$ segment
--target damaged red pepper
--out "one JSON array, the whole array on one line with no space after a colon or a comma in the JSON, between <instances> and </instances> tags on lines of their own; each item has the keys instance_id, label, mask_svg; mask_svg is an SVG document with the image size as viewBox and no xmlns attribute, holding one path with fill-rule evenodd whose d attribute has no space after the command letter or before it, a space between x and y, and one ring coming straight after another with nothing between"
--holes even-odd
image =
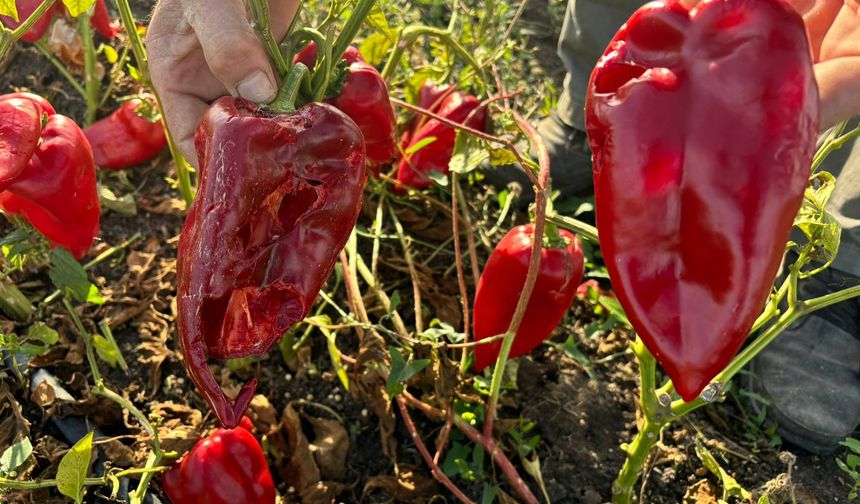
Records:
<instances>
[{"instance_id":1,"label":"damaged red pepper","mask_svg":"<svg viewBox=\"0 0 860 504\"><path fill-rule=\"evenodd\" d=\"M168 144L161 121L152 121L140 115L141 111L153 113L155 105L136 98L124 102L117 110L107 117L96 122L83 130L91 145L95 161L100 168L109 169L124 169L141 164L158 155Z\"/></svg>"},{"instance_id":2,"label":"damaged red pepper","mask_svg":"<svg viewBox=\"0 0 860 504\"><path fill-rule=\"evenodd\" d=\"M397 174L397 181L406 186L419 189L428 187L433 183L429 177L432 172L448 175L449 171L449 163L453 153L457 132L451 127L442 123L436 119L428 119L411 137L403 158L400 162ZM471 128L481 130L485 129L486 110L474 96L455 91L448 95L441 103L436 114L455 123L462 124ZM409 153L410 148L426 141L430 142Z\"/></svg>"},{"instance_id":3,"label":"damaged red pepper","mask_svg":"<svg viewBox=\"0 0 860 504\"><path fill-rule=\"evenodd\" d=\"M96 0L90 22L97 32L108 39L113 40L118 32L118 26L112 24L105 0ZM21 39L27 42L34 43L43 37L49 28L56 14L68 11L58 3L48 9L45 13ZM14 30L24 22L41 4L43 0L15 0L19 21L6 16L0 16L0 22L9 29Z\"/></svg>"},{"instance_id":4,"label":"damaged red pepper","mask_svg":"<svg viewBox=\"0 0 860 504\"><path fill-rule=\"evenodd\" d=\"M306 316L356 222L360 210L366 177L365 158L361 130L347 115L328 104L311 103L290 114L279 114L242 99L225 97L212 104L197 131L196 140L201 176L197 196L190 210L181 235L178 258L178 320L182 349L190 376L225 427L235 427L249 404L257 381L246 383L233 402L221 389L207 364L207 358L225 359L264 354L276 343L287 329Z\"/></svg>"},{"instance_id":5,"label":"damaged red pepper","mask_svg":"<svg viewBox=\"0 0 860 504\"><path fill-rule=\"evenodd\" d=\"M275 486L262 447L253 434L253 427L248 417L243 417L239 426L233 429L217 429L208 436L199 440L194 447L162 475L162 485L167 495L174 504L274 504L276 500Z\"/></svg>"},{"instance_id":6,"label":"damaged red pepper","mask_svg":"<svg viewBox=\"0 0 860 504\"><path fill-rule=\"evenodd\" d=\"M325 100L349 116L361 129L365 143L368 166L377 174L381 165L391 162L397 152L396 139L396 118L389 97L388 89L384 80L379 72L365 61L357 48L349 47L342 56L342 60L347 66L348 73L340 90L334 89L335 96ZM314 68L318 50L315 43L311 43L295 56L294 61L305 64L309 68Z\"/></svg>"},{"instance_id":7,"label":"damaged red pepper","mask_svg":"<svg viewBox=\"0 0 860 504\"><path fill-rule=\"evenodd\" d=\"M509 355L511 359L528 353L548 339L571 305L583 276L584 258L580 242L573 234L565 230L559 230L560 243L542 247L539 272L523 318L516 335ZM516 226L499 242L491 254L480 276L474 303L474 339L478 341L505 333L511 322L522 290L526 280L534 239L534 224ZM502 341L498 341L475 346L474 371L479 372L495 362L501 349Z\"/></svg>"},{"instance_id":8,"label":"damaged red pepper","mask_svg":"<svg viewBox=\"0 0 860 504\"><path fill-rule=\"evenodd\" d=\"M88 252L99 229L100 208L96 185L95 167L89 143L76 123L67 117L57 114L49 102L40 96L20 93L0 96L0 202L0 208L6 212L20 215L48 239L52 246L63 246L79 259Z\"/></svg>"},{"instance_id":9,"label":"damaged red pepper","mask_svg":"<svg viewBox=\"0 0 860 504\"><path fill-rule=\"evenodd\" d=\"M614 288L634 328L672 380L678 393L686 402L694 399L738 351L767 299L808 180L818 127L818 97L803 19L786 3L779 0L706 0L689 10L679 2L651 2L635 13L613 39L590 78L585 118L593 154L597 220L601 247Z\"/></svg>"}]
</instances>

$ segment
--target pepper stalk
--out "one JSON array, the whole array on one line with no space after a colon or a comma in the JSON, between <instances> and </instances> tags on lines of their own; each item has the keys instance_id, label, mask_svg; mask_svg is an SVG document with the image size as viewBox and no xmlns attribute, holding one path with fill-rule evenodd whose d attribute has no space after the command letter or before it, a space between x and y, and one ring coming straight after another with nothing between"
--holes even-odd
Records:
<instances>
[{"instance_id":1,"label":"pepper stalk","mask_svg":"<svg viewBox=\"0 0 860 504\"><path fill-rule=\"evenodd\" d=\"M57 0L44 0L37 9L19 26L14 31L7 28L0 23L0 63L4 60L11 49L11 47L27 33L39 19L41 19L54 4Z\"/></svg>"}]
</instances>

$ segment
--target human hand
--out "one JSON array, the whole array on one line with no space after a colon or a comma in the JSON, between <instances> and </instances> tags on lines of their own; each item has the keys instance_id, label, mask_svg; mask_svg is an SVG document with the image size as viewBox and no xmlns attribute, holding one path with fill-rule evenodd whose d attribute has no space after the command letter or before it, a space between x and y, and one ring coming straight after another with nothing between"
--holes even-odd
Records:
<instances>
[{"instance_id":1,"label":"human hand","mask_svg":"<svg viewBox=\"0 0 860 504\"><path fill-rule=\"evenodd\" d=\"M160 0L156 6L148 32L146 43L148 50L150 71L153 83L162 100L164 116L183 154L192 165L197 166L194 136L197 127L210 102L219 97L229 94L260 103L270 102L276 95L278 82L262 42L253 30L244 0ZM298 9L300 0L270 1L270 15L273 33L277 41L283 37Z\"/></svg>"},{"instance_id":2,"label":"human hand","mask_svg":"<svg viewBox=\"0 0 860 504\"><path fill-rule=\"evenodd\" d=\"M854 0L789 0L803 17L806 25L815 64L815 73L819 88L821 129L828 128L844 120L860 114L860 5Z\"/></svg>"}]
</instances>

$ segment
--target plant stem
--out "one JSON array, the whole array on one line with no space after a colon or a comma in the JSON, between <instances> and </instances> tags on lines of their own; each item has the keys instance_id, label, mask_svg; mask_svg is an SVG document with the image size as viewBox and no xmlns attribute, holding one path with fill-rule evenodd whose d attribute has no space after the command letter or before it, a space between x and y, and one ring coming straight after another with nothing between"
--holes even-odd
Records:
<instances>
[{"instance_id":1,"label":"plant stem","mask_svg":"<svg viewBox=\"0 0 860 504\"><path fill-rule=\"evenodd\" d=\"M39 50L46 59L54 65L54 66L76 91L80 94L83 99L87 100L87 92L84 88L70 72L66 69L65 65L54 56L42 41L36 41L33 45Z\"/></svg>"},{"instance_id":2,"label":"plant stem","mask_svg":"<svg viewBox=\"0 0 860 504\"><path fill-rule=\"evenodd\" d=\"M44 0L39 6L21 25L14 30L10 30L4 27L0 23L0 61L4 60L13 45L27 33L39 19L41 19L57 0Z\"/></svg>"},{"instance_id":3,"label":"plant stem","mask_svg":"<svg viewBox=\"0 0 860 504\"><path fill-rule=\"evenodd\" d=\"M57 479L47 479L31 481L22 481L0 477L0 488L16 490L32 490L57 487L58 483ZM133 468L117 472L109 475L118 478L138 474L153 474L162 472L169 468L160 466L144 469ZM97 478L85 478L83 481L83 486L100 486L109 484L110 480L108 475Z\"/></svg>"},{"instance_id":4,"label":"plant stem","mask_svg":"<svg viewBox=\"0 0 860 504\"><path fill-rule=\"evenodd\" d=\"M284 113L292 113L296 111L296 103L302 81L308 76L308 69L303 63L298 63L291 67L275 99L269 106L273 111Z\"/></svg>"},{"instance_id":5,"label":"plant stem","mask_svg":"<svg viewBox=\"0 0 860 504\"><path fill-rule=\"evenodd\" d=\"M336 61L340 59L357 34L363 24L365 19L372 9L377 0L358 0L357 4L354 8L350 17L345 24L341 32L336 39L332 47L332 57Z\"/></svg>"},{"instance_id":6,"label":"plant stem","mask_svg":"<svg viewBox=\"0 0 860 504\"><path fill-rule=\"evenodd\" d=\"M387 61L382 73L383 78L387 81L390 79L406 48L410 45L420 36L431 36L440 40L449 46L455 53L466 61L469 65L473 67L476 73L485 87L489 87L485 75L484 70L472 54L455 39L450 31L444 29L420 25L418 26L410 26L403 29L398 33L398 38L393 50Z\"/></svg>"},{"instance_id":7,"label":"plant stem","mask_svg":"<svg viewBox=\"0 0 860 504\"><path fill-rule=\"evenodd\" d=\"M286 76L289 70L289 66L285 60L276 41L274 39L271 29L270 14L268 0L250 0L249 2L254 20L255 29L263 40L265 46L269 56L275 64L279 77Z\"/></svg>"},{"instance_id":8,"label":"plant stem","mask_svg":"<svg viewBox=\"0 0 860 504\"><path fill-rule=\"evenodd\" d=\"M612 503L617 504L628 504L633 502L634 494L634 486L638 480L646 462L651 449L657 441L663 425L653 423L646 415L637 434L630 445L626 447L627 458L619 474L612 487Z\"/></svg>"},{"instance_id":9,"label":"plant stem","mask_svg":"<svg viewBox=\"0 0 860 504\"><path fill-rule=\"evenodd\" d=\"M86 105L85 122L86 125L92 124L96 119L99 101L99 81L97 73L96 60L96 54L93 39L92 28L90 24L90 14L85 12L79 16L79 29L84 49L84 84L86 93L85 98Z\"/></svg>"},{"instance_id":10,"label":"plant stem","mask_svg":"<svg viewBox=\"0 0 860 504\"><path fill-rule=\"evenodd\" d=\"M571 231L577 234L578 237L586 239L595 243L598 243L598 232L597 228L586 223L573 218L560 215L561 214L554 213L547 215L547 221L548 221L560 227Z\"/></svg>"},{"instance_id":11,"label":"plant stem","mask_svg":"<svg viewBox=\"0 0 860 504\"><path fill-rule=\"evenodd\" d=\"M0 310L18 321L26 321L35 310L35 308L28 298L22 293L19 288L6 277L0 280Z\"/></svg>"}]
</instances>

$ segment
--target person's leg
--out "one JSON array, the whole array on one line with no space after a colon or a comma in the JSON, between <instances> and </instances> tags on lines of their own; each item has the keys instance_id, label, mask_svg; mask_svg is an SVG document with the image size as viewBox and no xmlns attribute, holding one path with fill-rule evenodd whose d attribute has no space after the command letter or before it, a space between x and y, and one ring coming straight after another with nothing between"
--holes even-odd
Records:
<instances>
[{"instance_id":1,"label":"person's leg","mask_svg":"<svg viewBox=\"0 0 860 504\"><path fill-rule=\"evenodd\" d=\"M787 440L811 452L828 453L837 448L837 443L852 434L860 422L860 302L852 299L804 317L767 347L752 363L753 389L770 402L768 413L777 422L780 434ZM831 292L860 284L860 143L854 142L833 154L826 160L823 168L837 176L837 184L827 208L843 227L841 245L836 259L830 268L812 278L799 282L799 298L804 299L825 295Z\"/></svg>"}]
</instances>

